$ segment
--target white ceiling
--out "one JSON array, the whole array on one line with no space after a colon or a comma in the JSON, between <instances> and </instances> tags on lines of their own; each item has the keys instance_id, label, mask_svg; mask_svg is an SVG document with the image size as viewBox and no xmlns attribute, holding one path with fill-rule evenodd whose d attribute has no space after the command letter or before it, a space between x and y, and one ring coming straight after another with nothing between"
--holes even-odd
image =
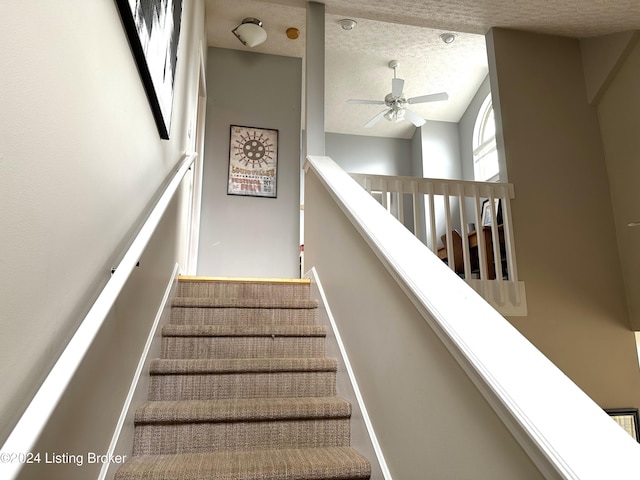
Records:
<instances>
[{"instance_id":1,"label":"white ceiling","mask_svg":"<svg viewBox=\"0 0 640 480\"><path fill-rule=\"evenodd\" d=\"M345 102L351 98L381 100L390 92L393 72L388 66L390 60L399 60L398 77L405 79L405 95L409 97L446 91L450 97L448 101L410 106L428 120L458 122L488 71L484 35L492 26L497 26L579 38L602 35L640 28L640 0L559 0L552 3L547 0L399 0L325 0L326 10L326 65L325 128L327 132L407 138L411 138L415 127L407 121L393 123L383 120L372 129L363 129L363 125L384 108L374 105L352 105ZM305 0L206 0L208 42L210 46L305 58ZM246 17L260 18L268 35L267 42L252 49L243 46L230 31ZM353 31L343 31L337 22L344 18L350 18L359 22ZM458 32L456 42L446 46L438 36L445 32ZM289 40L284 33L288 27L296 27L302 32L298 40Z\"/></svg>"}]
</instances>

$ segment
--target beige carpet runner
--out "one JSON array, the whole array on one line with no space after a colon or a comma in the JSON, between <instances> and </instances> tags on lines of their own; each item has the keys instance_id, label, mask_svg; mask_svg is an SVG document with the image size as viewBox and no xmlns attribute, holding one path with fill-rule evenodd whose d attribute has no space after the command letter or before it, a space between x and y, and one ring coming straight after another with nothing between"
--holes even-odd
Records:
<instances>
[{"instance_id":1,"label":"beige carpet runner","mask_svg":"<svg viewBox=\"0 0 640 480\"><path fill-rule=\"evenodd\" d=\"M370 463L350 446L350 403L336 396L337 362L325 356L325 328L316 324L317 303L309 298L310 284L301 281L281 282L181 279L173 304L171 322L162 329L162 357L151 362L149 400L136 411L133 456L119 469L115 480L258 480L369 479Z\"/></svg>"}]
</instances>

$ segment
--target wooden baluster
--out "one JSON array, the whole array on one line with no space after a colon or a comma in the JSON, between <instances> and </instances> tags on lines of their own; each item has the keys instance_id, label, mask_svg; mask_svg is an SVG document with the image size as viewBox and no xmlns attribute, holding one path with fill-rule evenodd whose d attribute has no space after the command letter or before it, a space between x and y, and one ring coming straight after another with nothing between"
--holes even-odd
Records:
<instances>
[{"instance_id":1,"label":"wooden baluster","mask_svg":"<svg viewBox=\"0 0 640 480\"><path fill-rule=\"evenodd\" d=\"M449 267L455 272L455 265L456 261L455 254L453 246L453 238L451 224L449 187L446 183L443 187L444 212L445 216L446 247L447 251L447 258Z\"/></svg>"},{"instance_id":2,"label":"wooden baluster","mask_svg":"<svg viewBox=\"0 0 640 480\"><path fill-rule=\"evenodd\" d=\"M503 186L502 206L503 222L503 230L506 252L509 281L518 282L518 275L515 251L515 245L513 241L513 233L512 218L510 200L510 196L507 189L507 186Z\"/></svg>"},{"instance_id":3,"label":"wooden baluster","mask_svg":"<svg viewBox=\"0 0 640 480\"><path fill-rule=\"evenodd\" d=\"M418 198L418 183L414 179L411 183L411 191L413 206L413 219L414 235L418 238L420 238L421 221L419 213Z\"/></svg>"},{"instance_id":4,"label":"wooden baluster","mask_svg":"<svg viewBox=\"0 0 640 480\"><path fill-rule=\"evenodd\" d=\"M382 201L382 205L387 211L391 211L390 210L388 199L388 192L387 181L382 179L381 184Z\"/></svg>"},{"instance_id":5,"label":"wooden baluster","mask_svg":"<svg viewBox=\"0 0 640 480\"><path fill-rule=\"evenodd\" d=\"M494 189L491 188L489 198L489 207L491 214L491 236L495 274L495 279L501 281L503 280L502 270L502 266L499 237L499 230L495 197Z\"/></svg>"},{"instance_id":6,"label":"wooden baluster","mask_svg":"<svg viewBox=\"0 0 640 480\"><path fill-rule=\"evenodd\" d=\"M396 188L398 199L397 208L399 221L404 225L405 224L404 201L404 196L401 179L396 179Z\"/></svg>"},{"instance_id":7,"label":"wooden baluster","mask_svg":"<svg viewBox=\"0 0 640 480\"><path fill-rule=\"evenodd\" d=\"M464 186L462 184L458 184L458 196L460 216L462 234L461 235L463 240L462 243L463 253L464 275L467 280L471 279L471 264L469 244L469 232L467 226L467 216L466 211Z\"/></svg>"},{"instance_id":8,"label":"wooden baluster","mask_svg":"<svg viewBox=\"0 0 640 480\"><path fill-rule=\"evenodd\" d=\"M480 279L484 280L488 279L488 264L486 250L486 246L480 199L480 196L477 185L473 185L472 189L474 202L476 223L476 231L478 246L478 257L480 273Z\"/></svg>"},{"instance_id":9,"label":"wooden baluster","mask_svg":"<svg viewBox=\"0 0 640 480\"><path fill-rule=\"evenodd\" d=\"M427 183L428 206L429 218L429 233L428 238L431 244L431 250L437 254L438 246L436 224L436 220L434 200L434 186L432 182Z\"/></svg>"}]
</instances>

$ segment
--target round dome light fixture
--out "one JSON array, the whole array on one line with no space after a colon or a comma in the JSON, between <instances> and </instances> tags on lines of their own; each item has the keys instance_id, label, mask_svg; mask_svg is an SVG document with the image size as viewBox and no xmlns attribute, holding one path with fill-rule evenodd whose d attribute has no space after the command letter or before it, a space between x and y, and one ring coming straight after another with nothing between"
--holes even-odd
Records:
<instances>
[{"instance_id":1,"label":"round dome light fixture","mask_svg":"<svg viewBox=\"0 0 640 480\"><path fill-rule=\"evenodd\" d=\"M262 43L267 39L267 35L260 20L252 17L244 18L241 24L232 30L232 32L244 45L252 48Z\"/></svg>"}]
</instances>

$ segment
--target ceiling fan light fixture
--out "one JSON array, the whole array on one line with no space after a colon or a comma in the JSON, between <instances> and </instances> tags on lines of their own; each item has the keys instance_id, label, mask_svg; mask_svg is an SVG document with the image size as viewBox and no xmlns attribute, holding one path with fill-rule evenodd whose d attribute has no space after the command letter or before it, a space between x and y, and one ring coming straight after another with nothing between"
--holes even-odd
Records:
<instances>
[{"instance_id":1,"label":"ceiling fan light fixture","mask_svg":"<svg viewBox=\"0 0 640 480\"><path fill-rule=\"evenodd\" d=\"M266 31L263 29L261 21L255 18L250 17L242 20L241 24L231 31L244 45L252 48L264 42L267 38Z\"/></svg>"},{"instance_id":2,"label":"ceiling fan light fixture","mask_svg":"<svg viewBox=\"0 0 640 480\"><path fill-rule=\"evenodd\" d=\"M444 33L440 35L440 39L446 44L448 45L454 43L457 37L456 33L452 33L448 32L449 33Z\"/></svg>"},{"instance_id":3,"label":"ceiling fan light fixture","mask_svg":"<svg viewBox=\"0 0 640 480\"><path fill-rule=\"evenodd\" d=\"M404 120L405 116L405 109L403 108L397 108L399 109L392 108L385 113L384 116L388 121L396 123L401 121Z\"/></svg>"},{"instance_id":4,"label":"ceiling fan light fixture","mask_svg":"<svg viewBox=\"0 0 640 480\"><path fill-rule=\"evenodd\" d=\"M338 23L344 31L345 30L350 31L354 29L356 27L357 23L355 20L351 19L342 19L338 21Z\"/></svg>"}]
</instances>

